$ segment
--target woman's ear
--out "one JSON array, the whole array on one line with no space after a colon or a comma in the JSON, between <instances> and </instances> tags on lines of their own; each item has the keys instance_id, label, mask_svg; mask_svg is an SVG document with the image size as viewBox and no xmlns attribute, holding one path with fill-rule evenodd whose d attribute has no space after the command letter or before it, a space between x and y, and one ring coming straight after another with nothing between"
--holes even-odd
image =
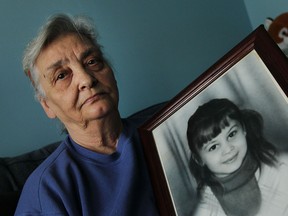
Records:
<instances>
[{"instance_id":1,"label":"woman's ear","mask_svg":"<svg viewBox=\"0 0 288 216\"><path fill-rule=\"evenodd\" d=\"M52 118L56 118L57 117L53 110L51 108L48 104L46 100L47 99L41 98L39 98L39 101L43 109L48 117L52 119Z\"/></svg>"}]
</instances>

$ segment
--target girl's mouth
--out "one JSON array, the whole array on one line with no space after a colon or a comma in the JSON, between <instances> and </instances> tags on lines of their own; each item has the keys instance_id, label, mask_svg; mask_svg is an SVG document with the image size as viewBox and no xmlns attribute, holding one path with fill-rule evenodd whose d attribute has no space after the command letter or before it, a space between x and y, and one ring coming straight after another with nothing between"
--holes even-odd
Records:
<instances>
[{"instance_id":1,"label":"girl's mouth","mask_svg":"<svg viewBox=\"0 0 288 216\"><path fill-rule=\"evenodd\" d=\"M237 160L238 154L238 153L234 155L223 162L225 164L230 164Z\"/></svg>"}]
</instances>

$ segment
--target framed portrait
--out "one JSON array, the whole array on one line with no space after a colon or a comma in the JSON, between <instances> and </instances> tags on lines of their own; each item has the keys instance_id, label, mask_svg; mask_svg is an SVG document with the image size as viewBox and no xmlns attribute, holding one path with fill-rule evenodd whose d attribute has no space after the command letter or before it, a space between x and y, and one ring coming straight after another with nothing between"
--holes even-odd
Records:
<instances>
[{"instance_id":1,"label":"framed portrait","mask_svg":"<svg viewBox=\"0 0 288 216\"><path fill-rule=\"evenodd\" d=\"M277 45L270 37L262 25L261 25L245 38L212 66L193 81L168 102L155 115L139 128L139 132L142 142L159 210L161 215L192 215L197 205L197 186L195 178L192 174L189 163L191 156L191 152L188 145L187 136L187 128L188 120L198 107L213 99L220 98L227 98L241 108L256 110L261 114L264 120L264 133L267 138L272 143L281 151L288 151L287 143L288 139L288 108L287 104L288 82L288 62L286 57Z\"/></svg>"}]
</instances>

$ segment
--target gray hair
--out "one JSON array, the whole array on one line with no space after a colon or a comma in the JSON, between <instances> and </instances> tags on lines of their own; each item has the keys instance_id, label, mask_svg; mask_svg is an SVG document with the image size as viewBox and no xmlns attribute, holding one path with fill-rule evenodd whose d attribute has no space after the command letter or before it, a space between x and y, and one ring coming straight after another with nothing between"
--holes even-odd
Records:
<instances>
[{"instance_id":1,"label":"gray hair","mask_svg":"<svg viewBox=\"0 0 288 216\"><path fill-rule=\"evenodd\" d=\"M72 16L64 14L58 14L49 18L45 24L41 28L38 34L27 46L25 50L22 63L25 74L29 77L31 81L35 91L35 97L39 99L40 98L45 98L45 93L42 87L39 82L39 74L36 67L35 68L35 63L41 51L48 46L59 37L69 33L77 33L80 37L84 37L96 46L98 47L101 53L101 48L97 41L97 34L95 29L94 24L90 18L83 16Z\"/></svg>"}]
</instances>

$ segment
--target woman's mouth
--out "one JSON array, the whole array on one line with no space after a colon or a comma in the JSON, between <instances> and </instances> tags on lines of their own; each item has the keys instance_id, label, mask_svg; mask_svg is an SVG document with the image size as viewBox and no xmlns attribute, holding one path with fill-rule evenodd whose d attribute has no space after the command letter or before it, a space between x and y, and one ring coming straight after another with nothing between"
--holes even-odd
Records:
<instances>
[{"instance_id":1,"label":"woman's mouth","mask_svg":"<svg viewBox=\"0 0 288 216\"><path fill-rule=\"evenodd\" d=\"M96 101L97 101L103 97L104 93L98 93L96 94L95 94L92 96L88 98L87 98L83 104L83 105L86 104L92 103Z\"/></svg>"}]
</instances>

